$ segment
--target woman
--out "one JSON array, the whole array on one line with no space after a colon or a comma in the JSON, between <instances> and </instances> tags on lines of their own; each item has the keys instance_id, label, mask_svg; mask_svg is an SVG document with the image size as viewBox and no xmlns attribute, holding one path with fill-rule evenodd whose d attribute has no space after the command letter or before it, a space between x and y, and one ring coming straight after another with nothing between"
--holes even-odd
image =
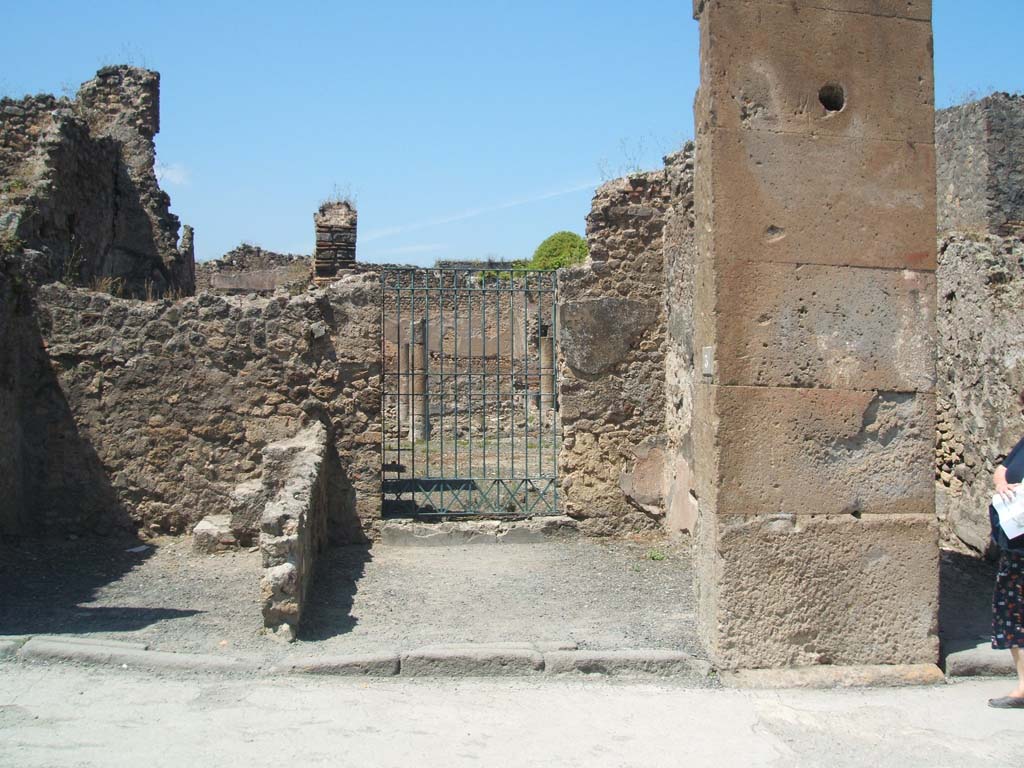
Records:
<instances>
[{"instance_id":1,"label":"woman","mask_svg":"<svg viewBox=\"0 0 1024 768\"><path fill-rule=\"evenodd\" d=\"M990 505L989 510L992 542L1000 548L1000 558L993 599L992 647L996 649L1009 649L1014 661L1018 678L1017 687L1007 696L989 700L989 706L997 708L1024 708L1024 536L1009 539L999 523L998 515L994 507ZM1024 478L1024 439L1021 439L996 470L993 477L996 493L1008 499L1019 489ZM1021 404L1024 409L1024 392L1021 393Z\"/></svg>"}]
</instances>

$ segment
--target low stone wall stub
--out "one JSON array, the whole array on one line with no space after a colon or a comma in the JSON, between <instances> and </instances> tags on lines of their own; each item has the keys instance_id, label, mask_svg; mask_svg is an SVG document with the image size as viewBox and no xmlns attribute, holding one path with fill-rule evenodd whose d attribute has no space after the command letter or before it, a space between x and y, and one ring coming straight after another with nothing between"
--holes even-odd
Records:
<instances>
[{"instance_id":1,"label":"low stone wall stub","mask_svg":"<svg viewBox=\"0 0 1024 768\"><path fill-rule=\"evenodd\" d=\"M333 494L334 480L342 471L327 428L317 421L290 439L270 444L263 451L263 486L269 501L264 510L260 524L259 545L262 557L263 571L260 585L264 625L292 640L301 625L304 603L310 587L317 557L327 543L328 522L335 513L334 508L342 501Z\"/></svg>"}]
</instances>

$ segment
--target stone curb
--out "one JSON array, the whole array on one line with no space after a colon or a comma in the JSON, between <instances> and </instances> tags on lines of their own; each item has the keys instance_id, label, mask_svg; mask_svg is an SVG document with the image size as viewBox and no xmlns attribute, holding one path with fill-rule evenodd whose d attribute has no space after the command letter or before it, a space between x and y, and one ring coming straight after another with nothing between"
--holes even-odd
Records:
<instances>
[{"instance_id":1,"label":"stone curb","mask_svg":"<svg viewBox=\"0 0 1024 768\"><path fill-rule=\"evenodd\" d=\"M992 649L988 641L975 647L953 652L946 655L945 661L946 673L949 677L989 676L1015 676L1016 672L1010 651Z\"/></svg>"},{"instance_id":2,"label":"stone curb","mask_svg":"<svg viewBox=\"0 0 1024 768\"><path fill-rule=\"evenodd\" d=\"M284 660L270 668L270 674L314 674L338 676L355 676L386 677L398 675L400 670L400 656L396 653L339 656L311 657Z\"/></svg>"},{"instance_id":3,"label":"stone curb","mask_svg":"<svg viewBox=\"0 0 1024 768\"><path fill-rule=\"evenodd\" d=\"M816 689L839 688L896 687L945 684L946 679L941 669L933 664L909 664L903 665L826 666L783 669L750 669L720 672L721 683L727 688L758 689L811 688Z\"/></svg>"},{"instance_id":4,"label":"stone curb","mask_svg":"<svg viewBox=\"0 0 1024 768\"><path fill-rule=\"evenodd\" d=\"M573 642L465 644L424 647L400 654L392 652L335 656L285 658L266 668L258 661L208 655L145 650L145 644L84 638L0 637L0 659L26 661L58 661L124 667L138 670L187 672L382 677L440 677L457 678L510 676L584 676L657 677L706 685L716 682L716 672L710 663L682 652L663 650L577 650ZM718 675L724 687L744 689L896 687L945 683L946 678L937 666L930 664L909 665L829 666L788 669L756 669L724 671ZM955 674L971 674L954 664ZM992 673L1005 674L1005 664Z\"/></svg>"},{"instance_id":5,"label":"stone curb","mask_svg":"<svg viewBox=\"0 0 1024 768\"><path fill-rule=\"evenodd\" d=\"M508 646L479 648L459 647L428 647L401 654L400 673L403 677L482 677L537 674L544 671L544 655L537 649Z\"/></svg>"},{"instance_id":6,"label":"stone curb","mask_svg":"<svg viewBox=\"0 0 1024 768\"><path fill-rule=\"evenodd\" d=\"M581 651L558 651L545 653L545 671L552 674L597 674L615 676L643 675L665 677L682 677L697 680L707 680L711 678L712 667L709 663L682 652L663 650L637 650L603 651L585 650Z\"/></svg>"},{"instance_id":7,"label":"stone curb","mask_svg":"<svg viewBox=\"0 0 1024 768\"><path fill-rule=\"evenodd\" d=\"M157 671L238 672L253 670L237 659L195 654L181 654L159 651L153 651L121 646L33 638L24 644L17 653L18 658L25 660L66 661L81 663L122 666L134 669Z\"/></svg>"},{"instance_id":8,"label":"stone curb","mask_svg":"<svg viewBox=\"0 0 1024 768\"><path fill-rule=\"evenodd\" d=\"M27 638L23 639L7 638L0 638L0 659L13 658L17 652L27 640Z\"/></svg>"}]
</instances>

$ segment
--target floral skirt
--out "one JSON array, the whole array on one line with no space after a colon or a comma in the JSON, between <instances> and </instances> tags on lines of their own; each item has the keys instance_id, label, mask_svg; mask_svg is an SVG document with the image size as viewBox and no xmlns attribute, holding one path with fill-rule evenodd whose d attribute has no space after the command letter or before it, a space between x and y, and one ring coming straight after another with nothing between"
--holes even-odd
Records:
<instances>
[{"instance_id":1,"label":"floral skirt","mask_svg":"<svg viewBox=\"0 0 1024 768\"><path fill-rule=\"evenodd\" d=\"M1024 553L1003 551L1000 558L993 598L992 647L996 649L1008 649L1012 647L1024 647Z\"/></svg>"}]
</instances>

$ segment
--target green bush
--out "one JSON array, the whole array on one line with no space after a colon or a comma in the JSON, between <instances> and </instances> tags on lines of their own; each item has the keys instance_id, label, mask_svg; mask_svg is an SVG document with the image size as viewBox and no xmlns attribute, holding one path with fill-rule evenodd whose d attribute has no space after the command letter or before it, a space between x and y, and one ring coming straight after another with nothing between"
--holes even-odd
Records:
<instances>
[{"instance_id":1,"label":"green bush","mask_svg":"<svg viewBox=\"0 0 1024 768\"><path fill-rule=\"evenodd\" d=\"M531 259L522 265L531 269L556 269L581 263L586 260L588 253L586 241L576 233L565 231L560 231L550 236L539 245Z\"/></svg>"}]
</instances>

